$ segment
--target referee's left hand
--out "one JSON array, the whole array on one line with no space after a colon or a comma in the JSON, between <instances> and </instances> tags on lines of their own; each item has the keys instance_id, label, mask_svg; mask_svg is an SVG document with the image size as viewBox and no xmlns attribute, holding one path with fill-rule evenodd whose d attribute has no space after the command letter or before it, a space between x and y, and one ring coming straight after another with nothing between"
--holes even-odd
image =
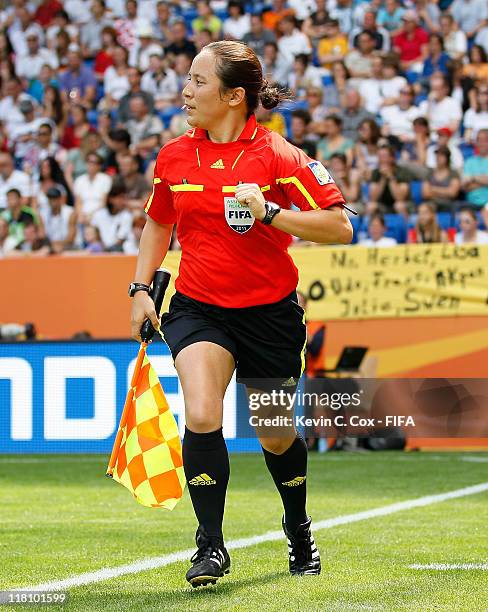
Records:
<instances>
[{"instance_id":1,"label":"referee's left hand","mask_svg":"<svg viewBox=\"0 0 488 612\"><path fill-rule=\"evenodd\" d=\"M262 220L266 214L265 201L264 197L258 184L252 183L243 183L236 186L236 198L240 203L248 206L253 216L258 220Z\"/></svg>"}]
</instances>

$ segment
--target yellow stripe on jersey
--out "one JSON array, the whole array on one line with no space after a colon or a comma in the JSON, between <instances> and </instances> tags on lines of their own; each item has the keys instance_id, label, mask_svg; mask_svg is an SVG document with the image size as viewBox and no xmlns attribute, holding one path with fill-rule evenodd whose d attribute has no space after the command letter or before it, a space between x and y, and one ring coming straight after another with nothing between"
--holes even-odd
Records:
<instances>
[{"instance_id":1,"label":"yellow stripe on jersey","mask_svg":"<svg viewBox=\"0 0 488 612\"><path fill-rule=\"evenodd\" d=\"M204 190L204 185L200 184L177 184L173 185L170 185L170 190L174 192L200 192Z\"/></svg>"},{"instance_id":2,"label":"yellow stripe on jersey","mask_svg":"<svg viewBox=\"0 0 488 612\"><path fill-rule=\"evenodd\" d=\"M303 347L302 348L300 356L301 358L301 368L300 377L302 376L306 366L305 357L307 342L307 331ZM305 326L305 330L306 328L306 314L304 313L302 318L302 322Z\"/></svg>"},{"instance_id":3,"label":"yellow stripe on jersey","mask_svg":"<svg viewBox=\"0 0 488 612\"><path fill-rule=\"evenodd\" d=\"M297 177L293 176L292 177L280 178L276 179L276 183L288 184L291 183L295 185L305 198L309 204L313 209L320 209L320 208L315 201L312 196L300 180Z\"/></svg>"},{"instance_id":4,"label":"yellow stripe on jersey","mask_svg":"<svg viewBox=\"0 0 488 612\"><path fill-rule=\"evenodd\" d=\"M145 213L148 213L148 211L150 208L154 197L154 193L155 189L156 180L155 178L152 191L148 199L144 208Z\"/></svg>"},{"instance_id":5,"label":"yellow stripe on jersey","mask_svg":"<svg viewBox=\"0 0 488 612\"><path fill-rule=\"evenodd\" d=\"M228 186L224 185L223 187L222 185L222 192L225 193L234 193L236 190L236 186ZM270 189L270 185L266 185L260 188L262 192L268 191Z\"/></svg>"}]
</instances>

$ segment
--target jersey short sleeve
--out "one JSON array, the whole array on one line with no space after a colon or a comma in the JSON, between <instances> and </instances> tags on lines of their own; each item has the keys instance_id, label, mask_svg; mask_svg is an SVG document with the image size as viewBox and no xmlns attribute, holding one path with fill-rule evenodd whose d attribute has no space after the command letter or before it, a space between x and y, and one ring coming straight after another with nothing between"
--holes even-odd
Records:
<instances>
[{"instance_id":1,"label":"jersey short sleeve","mask_svg":"<svg viewBox=\"0 0 488 612\"><path fill-rule=\"evenodd\" d=\"M154 171L153 184L152 192L147 201L144 208L145 212L155 221L160 224L174 224L176 221L176 212L174 208L172 195L165 174L166 161L168 154L164 146L158 154Z\"/></svg>"},{"instance_id":2,"label":"jersey short sleeve","mask_svg":"<svg viewBox=\"0 0 488 612\"><path fill-rule=\"evenodd\" d=\"M304 211L327 208L333 205L345 205L344 197L326 168L322 163L307 156L304 152L283 139L277 144L275 162L276 183L288 200Z\"/></svg>"}]
</instances>

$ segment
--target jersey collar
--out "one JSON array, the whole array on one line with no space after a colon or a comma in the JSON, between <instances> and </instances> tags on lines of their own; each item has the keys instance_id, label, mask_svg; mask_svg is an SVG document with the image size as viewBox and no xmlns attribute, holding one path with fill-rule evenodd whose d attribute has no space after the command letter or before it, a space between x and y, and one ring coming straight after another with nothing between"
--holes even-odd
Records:
<instances>
[{"instance_id":1,"label":"jersey collar","mask_svg":"<svg viewBox=\"0 0 488 612\"><path fill-rule=\"evenodd\" d=\"M242 131L237 140L237 141L246 140L252 140L255 138L257 131L257 123L256 118L254 114L252 114L247 121ZM201 128L195 128L194 130L190 130L189 136L196 139L203 139L208 140L207 131ZM218 143L221 144L228 144L226 143Z\"/></svg>"}]
</instances>

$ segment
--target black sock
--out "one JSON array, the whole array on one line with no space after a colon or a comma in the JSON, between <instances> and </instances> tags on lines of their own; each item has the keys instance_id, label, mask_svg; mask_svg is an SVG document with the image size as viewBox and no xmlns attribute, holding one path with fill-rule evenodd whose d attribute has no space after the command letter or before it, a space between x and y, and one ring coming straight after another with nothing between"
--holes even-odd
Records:
<instances>
[{"instance_id":1,"label":"black sock","mask_svg":"<svg viewBox=\"0 0 488 612\"><path fill-rule=\"evenodd\" d=\"M307 462L307 449L305 441L301 436L297 436L292 445L281 455L272 453L263 448L265 461L281 496L285 512L285 520L287 528L291 533L295 532L299 525L304 523L307 519L306 508L306 484Z\"/></svg>"},{"instance_id":2,"label":"black sock","mask_svg":"<svg viewBox=\"0 0 488 612\"><path fill-rule=\"evenodd\" d=\"M223 437L222 428L216 431L208 433L195 433L186 428L183 443L183 457L184 469L190 495L197 520L205 529L209 536L223 538L222 527L226 492L230 471L227 448Z\"/></svg>"}]
</instances>

